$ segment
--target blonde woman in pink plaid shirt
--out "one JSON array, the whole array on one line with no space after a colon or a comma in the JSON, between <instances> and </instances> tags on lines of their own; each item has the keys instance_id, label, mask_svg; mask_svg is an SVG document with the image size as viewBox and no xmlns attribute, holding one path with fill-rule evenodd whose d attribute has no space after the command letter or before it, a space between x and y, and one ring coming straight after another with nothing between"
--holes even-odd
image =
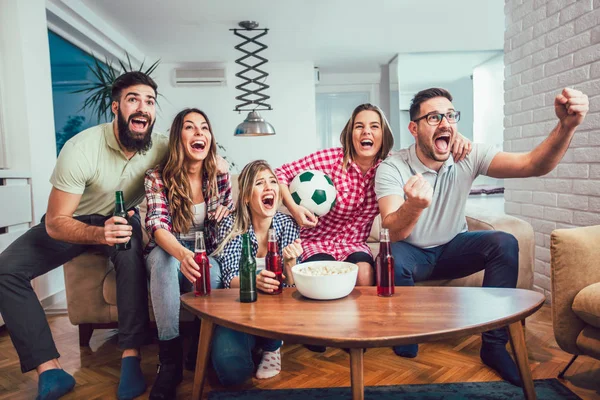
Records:
<instances>
[{"instance_id":1,"label":"blonde woman in pink plaid shirt","mask_svg":"<svg viewBox=\"0 0 600 400\"><path fill-rule=\"evenodd\" d=\"M380 108L371 104L362 104L355 108L350 119L342 131L340 137L342 147L320 150L301 159L284 165L275 170L281 189L284 203L301 227L301 238L304 251L302 257L303 262L322 260L352 261L359 266L357 281L358 286L374 285L373 256L366 242L374 220L379 211L374 189L374 180L376 169L389 154L393 146L393 135L384 114ZM288 187L293 178L299 173L306 170L317 170L326 173L332 180L338 192L335 205L330 212L319 218L303 207L297 205L292 198ZM459 134L453 153L457 162L470 153L471 143Z\"/></svg>"}]
</instances>

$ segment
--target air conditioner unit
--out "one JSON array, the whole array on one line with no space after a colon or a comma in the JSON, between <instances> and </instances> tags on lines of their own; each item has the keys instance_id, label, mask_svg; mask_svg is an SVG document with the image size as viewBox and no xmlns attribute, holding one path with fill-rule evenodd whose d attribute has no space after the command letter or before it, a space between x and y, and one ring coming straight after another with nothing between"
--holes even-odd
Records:
<instances>
[{"instance_id":1,"label":"air conditioner unit","mask_svg":"<svg viewBox=\"0 0 600 400\"><path fill-rule=\"evenodd\" d=\"M225 85L226 83L225 69L175 69L174 77L175 85L181 86L194 85Z\"/></svg>"}]
</instances>

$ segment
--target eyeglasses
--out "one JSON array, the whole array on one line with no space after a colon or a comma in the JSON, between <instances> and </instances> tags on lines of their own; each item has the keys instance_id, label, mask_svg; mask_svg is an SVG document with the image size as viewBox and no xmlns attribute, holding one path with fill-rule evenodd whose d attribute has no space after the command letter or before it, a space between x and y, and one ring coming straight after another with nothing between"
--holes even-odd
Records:
<instances>
[{"instance_id":1,"label":"eyeglasses","mask_svg":"<svg viewBox=\"0 0 600 400\"><path fill-rule=\"evenodd\" d=\"M447 121L452 124L453 123L457 123L460 119L460 111L451 111L444 114L442 113L435 113L427 114L412 121L417 122L425 118L428 124L432 126L436 126L440 124L444 117L446 117Z\"/></svg>"}]
</instances>

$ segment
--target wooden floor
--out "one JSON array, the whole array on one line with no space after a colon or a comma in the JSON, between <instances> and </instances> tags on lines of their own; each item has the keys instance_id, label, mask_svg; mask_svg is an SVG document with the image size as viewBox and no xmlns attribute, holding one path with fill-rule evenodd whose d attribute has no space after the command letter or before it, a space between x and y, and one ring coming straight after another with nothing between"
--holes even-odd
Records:
<instances>
[{"instance_id":1,"label":"wooden floor","mask_svg":"<svg viewBox=\"0 0 600 400\"><path fill-rule=\"evenodd\" d=\"M422 344L417 359L405 359L395 356L390 348L370 349L365 354L364 366L365 382L366 386L409 384L491 381L500 379L494 372L482 364L479 357L480 336L470 336L455 340ZM61 356L60 360L65 370L74 375L77 382L75 390L63 399L111 399L116 397L120 366L120 353L116 347L116 330L95 331L90 348L79 348L77 328L71 325L66 315L49 316L51 328ZM259 381L254 379L241 388L258 387L268 389L303 387L333 387L350 385L349 356L342 350L330 348L324 354L312 353L300 345L285 344L282 350L283 372L273 379ZM559 349L555 342L552 330L550 307L545 305L540 311L527 320L526 336L533 379L554 378L572 357ZM34 399L37 391L37 377L35 373L21 374L18 359L5 327L0 329L0 399ZM600 399L600 361L581 355L570 368L563 383L584 399ZM139 398L147 398L152 383L155 377L156 364L158 360L156 343L143 348L143 371L149 387L145 395ZM191 396L193 373L186 370L183 383L178 387L178 399L187 399ZM214 374L209 374L205 392L222 389L216 381Z\"/></svg>"}]
</instances>

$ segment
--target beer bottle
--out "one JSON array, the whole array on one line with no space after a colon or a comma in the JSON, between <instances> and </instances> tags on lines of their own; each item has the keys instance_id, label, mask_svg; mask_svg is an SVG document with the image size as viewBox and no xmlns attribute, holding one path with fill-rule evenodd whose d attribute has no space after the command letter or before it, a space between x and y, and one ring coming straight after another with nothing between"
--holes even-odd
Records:
<instances>
[{"instance_id":1,"label":"beer bottle","mask_svg":"<svg viewBox=\"0 0 600 400\"><path fill-rule=\"evenodd\" d=\"M256 262L252 252L249 233L244 233L242 236L242 254L240 262L239 278L240 280L240 302L248 303L257 301L256 280Z\"/></svg>"},{"instance_id":2,"label":"beer bottle","mask_svg":"<svg viewBox=\"0 0 600 400\"><path fill-rule=\"evenodd\" d=\"M115 209L113 215L121 217L128 219L126 208L125 210L123 191L116 191L116 196ZM115 244L115 249L119 251L125 250L129 250L131 247L131 238L128 242L124 243L119 243Z\"/></svg>"},{"instance_id":3,"label":"beer bottle","mask_svg":"<svg viewBox=\"0 0 600 400\"><path fill-rule=\"evenodd\" d=\"M275 273L276 277L275 278L279 283L279 287L272 292L272 294L281 294L283 287L283 267L282 258L279 253L278 248L278 244L275 229L271 228L268 231L268 249L266 257L266 270Z\"/></svg>"},{"instance_id":4,"label":"beer bottle","mask_svg":"<svg viewBox=\"0 0 600 400\"><path fill-rule=\"evenodd\" d=\"M200 268L201 277L195 281L194 290L195 296L206 296L211 293L210 272L210 266L206 251L203 232L197 231L195 234L195 251L194 260Z\"/></svg>"},{"instance_id":5,"label":"beer bottle","mask_svg":"<svg viewBox=\"0 0 600 400\"><path fill-rule=\"evenodd\" d=\"M380 250L377 259L376 267L377 289L377 295L386 297L394 295L395 288L394 259L391 253L391 248L390 244L389 231L388 229L382 228L380 231Z\"/></svg>"}]
</instances>

